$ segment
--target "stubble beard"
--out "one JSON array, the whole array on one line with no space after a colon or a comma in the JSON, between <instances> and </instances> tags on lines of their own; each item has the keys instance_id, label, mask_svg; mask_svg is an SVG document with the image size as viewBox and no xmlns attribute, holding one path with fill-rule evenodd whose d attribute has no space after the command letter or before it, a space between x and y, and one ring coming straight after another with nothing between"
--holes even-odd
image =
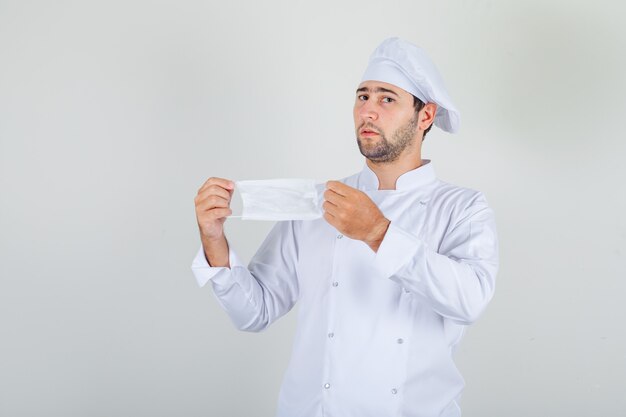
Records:
<instances>
[{"instance_id":1,"label":"stubble beard","mask_svg":"<svg viewBox=\"0 0 626 417\"><path fill-rule=\"evenodd\" d=\"M407 124L399 128L392 134L391 141L388 141L384 134L380 133L378 138L374 137L370 139L360 139L357 129L357 141L361 154L371 161L378 163L390 163L396 161L405 149L412 145L417 127L418 118L416 113ZM368 141L372 141L372 144L367 144Z\"/></svg>"}]
</instances>

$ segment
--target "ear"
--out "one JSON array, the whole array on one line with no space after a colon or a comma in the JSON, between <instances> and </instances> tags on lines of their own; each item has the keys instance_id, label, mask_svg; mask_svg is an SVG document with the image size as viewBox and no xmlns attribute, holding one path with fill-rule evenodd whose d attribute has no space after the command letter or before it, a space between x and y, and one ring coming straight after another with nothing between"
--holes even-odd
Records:
<instances>
[{"instance_id":1,"label":"ear","mask_svg":"<svg viewBox=\"0 0 626 417\"><path fill-rule=\"evenodd\" d=\"M431 126L434 121L436 115L437 107L436 103L427 103L420 111L418 115L418 128L421 130L426 130L430 126Z\"/></svg>"}]
</instances>

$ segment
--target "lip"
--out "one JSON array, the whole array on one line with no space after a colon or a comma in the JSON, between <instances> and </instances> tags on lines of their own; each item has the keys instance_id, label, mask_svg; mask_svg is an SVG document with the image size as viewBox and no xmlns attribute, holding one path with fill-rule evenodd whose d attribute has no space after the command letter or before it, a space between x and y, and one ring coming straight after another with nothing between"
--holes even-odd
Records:
<instances>
[{"instance_id":1,"label":"lip","mask_svg":"<svg viewBox=\"0 0 626 417\"><path fill-rule=\"evenodd\" d=\"M362 136L377 136L378 134L378 133L368 130L361 130L361 132L360 132Z\"/></svg>"}]
</instances>

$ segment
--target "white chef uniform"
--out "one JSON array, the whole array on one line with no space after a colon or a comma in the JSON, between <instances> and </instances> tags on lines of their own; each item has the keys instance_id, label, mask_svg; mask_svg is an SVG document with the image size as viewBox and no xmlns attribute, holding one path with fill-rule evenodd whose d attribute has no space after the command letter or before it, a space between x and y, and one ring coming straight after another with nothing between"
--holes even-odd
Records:
<instances>
[{"instance_id":1,"label":"white chef uniform","mask_svg":"<svg viewBox=\"0 0 626 417\"><path fill-rule=\"evenodd\" d=\"M323 219L277 222L247 267L240 260L230 244L230 268L209 266L201 247L191 267L201 287L210 281L218 301L239 330L261 331L290 310L298 301L299 313L291 359L279 394L278 417L412 417L459 416L458 400L465 383L453 362L452 354L466 326L477 319L493 295L498 264L498 248L494 215L482 193L446 183L436 178L432 161L422 159L422 166L398 177L395 190L378 190L378 178L366 164L361 172L340 181L366 193L391 222L377 254L363 242L343 236Z\"/></svg>"}]
</instances>

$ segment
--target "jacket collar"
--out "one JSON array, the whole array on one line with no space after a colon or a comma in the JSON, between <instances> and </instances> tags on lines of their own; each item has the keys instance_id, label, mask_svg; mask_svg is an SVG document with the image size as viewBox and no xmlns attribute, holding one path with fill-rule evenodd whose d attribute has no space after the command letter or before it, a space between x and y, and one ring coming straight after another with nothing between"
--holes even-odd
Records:
<instances>
[{"instance_id":1,"label":"jacket collar","mask_svg":"<svg viewBox=\"0 0 626 417\"><path fill-rule=\"evenodd\" d=\"M396 191L408 190L427 186L436 180L433 164L430 159L422 159L422 165L415 169L406 172L399 177L396 182ZM379 184L378 178L368 165L365 163L363 168L358 177L357 188L363 191L367 191L378 190ZM390 191L394 190L386 190Z\"/></svg>"}]
</instances>

